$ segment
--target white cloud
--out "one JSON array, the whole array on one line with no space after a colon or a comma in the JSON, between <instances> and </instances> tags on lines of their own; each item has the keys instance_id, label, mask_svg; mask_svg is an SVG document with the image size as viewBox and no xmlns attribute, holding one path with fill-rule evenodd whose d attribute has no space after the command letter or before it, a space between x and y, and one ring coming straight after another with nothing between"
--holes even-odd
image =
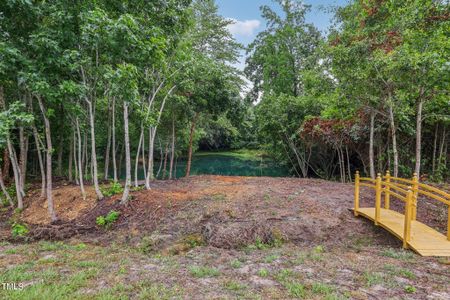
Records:
<instances>
[{"instance_id":1,"label":"white cloud","mask_svg":"<svg viewBox=\"0 0 450 300\"><path fill-rule=\"evenodd\" d=\"M260 27L261 23L259 20L248 20L242 21L234 19L230 19L235 23L228 25L228 30L232 33L230 34L243 36L250 37L254 35L254 31Z\"/></svg>"}]
</instances>

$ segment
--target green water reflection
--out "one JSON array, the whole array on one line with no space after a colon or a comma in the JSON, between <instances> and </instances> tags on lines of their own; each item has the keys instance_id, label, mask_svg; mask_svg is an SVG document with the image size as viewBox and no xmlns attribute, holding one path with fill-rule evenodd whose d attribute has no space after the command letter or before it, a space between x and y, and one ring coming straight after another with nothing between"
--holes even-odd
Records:
<instances>
[{"instance_id":1,"label":"green water reflection","mask_svg":"<svg viewBox=\"0 0 450 300\"><path fill-rule=\"evenodd\" d=\"M237 176L257 176L280 177L286 177L290 176L288 169L280 165L268 158L254 158L238 157L224 153L219 154L209 153L200 153L202 154L194 155L191 167L191 175L214 175ZM185 175L187 160L178 160L176 163L176 178L182 177ZM140 180L144 179L144 173L141 168L138 173L138 176ZM159 168L159 164L158 160L155 164L155 174ZM158 177L161 178L163 174L162 169ZM168 175L168 170L166 173L166 178Z\"/></svg>"}]
</instances>

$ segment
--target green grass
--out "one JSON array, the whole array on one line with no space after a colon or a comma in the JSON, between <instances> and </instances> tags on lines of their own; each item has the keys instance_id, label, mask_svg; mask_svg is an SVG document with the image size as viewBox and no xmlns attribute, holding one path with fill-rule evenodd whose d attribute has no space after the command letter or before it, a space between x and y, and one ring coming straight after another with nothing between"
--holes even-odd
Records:
<instances>
[{"instance_id":1,"label":"green grass","mask_svg":"<svg viewBox=\"0 0 450 300\"><path fill-rule=\"evenodd\" d=\"M194 277L198 278L211 277L215 277L220 275L220 271L214 268L209 267L205 266L193 266L189 267L190 274Z\"/></svg>"},{"instance_id":2,"label":"green grass","mask_svg":"<svg viewBox=\"0 0 450 300\"><path fill-rule=\"evenodd\" d=\"M410 261L414 259L415 258L415 254L413 252L404 250L403 249L399 250L398 250L391 248L387 248L381 252L382 257L383 256L392 258L405 261Z\"/></svg>"},{"instance_id":3,"label":"green grass","mask_svg":"<svg viewBox=\"0 0 450 300\"><path fill-rule=\"evenodd\" d=\"M363 276L366 286L370 287L376 285L381 284L381 285L385 283L385 278L382 273L374 272L365 272L363 275Z\"/></svg>"},{"instance_id":4,"label":"green grass","mask_svg":"<svg viewBox=\"0 0 450 300\"><path fill-rule=\"evenodd\" d=\"M259 277L267 277L269 275L269 271L268 270L263 268L264 269L260 269L257 274L258 274Z\"/></svg>"},{"instance_id":5,"label":"green grass","mask_svg":"<svg viewBox=\"0 0 450 300\"><path fill-rule=\"evenodd\" d=\"M392 265L385 265L384 268L389 274L394 276L398 276L410 279L415 279L416 277L416 275L411 271L407 269L399 267Z\"/></svg>"},{"instance_id":6,"label":"green grass","mask_svg":"<svg viewBox=\"0 0 450 300\"><path fill-rule=\"evenodd\" d=\"M232 291L240 291L246 289L247 287L246 285L241 283L234 280L230 280L226 282L225 283L224 285L225 289Z\"/></svg>"},{"instance_id":7,"label":"green grass","mask_svg":"<svg viewBox=\"0 0 450 300\"><path fill-rule=\"evenodd\" d=\"M232 268L233 268L237 269L242 267L242 262L237 259L233 259L235 260L232 260L230 264Z\"/></svg>"}]
</instances>

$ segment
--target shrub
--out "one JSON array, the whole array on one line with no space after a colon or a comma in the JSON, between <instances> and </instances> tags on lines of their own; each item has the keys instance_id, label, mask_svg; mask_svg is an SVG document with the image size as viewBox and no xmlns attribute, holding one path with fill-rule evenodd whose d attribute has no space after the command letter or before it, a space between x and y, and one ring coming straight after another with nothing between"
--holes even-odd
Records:
<instances>
[{"instance_id":1,"label":"shrub","mask_svg":"<svg viewBox=\"0 0 450 300\"><path fill-rule=\"evenodd\" d=\"M22 237L26 235L29 231L26 225L18 223L14 223L11 228L11 233L13 237Z\"/></svg>"},{"instance_id":2,"label":"shrub","mask_svg":"<svg viewBox=\"0 0 450 300\"><path fill-rule=\"evenodd\" d=\"M106 188L102 188L101 190L105 197L110 197L114 195L119 194L123 192L123 188L121 184L118 182L113 182L110 186Z\"/></svg>"},{"instance_id":3,"label":"shrub","mask_svg":"<svg viewBox=\"0 0 450 300\"><path fill-rule=\"evenodd\" d=\"M106 216L101 216L97 217L96 222L97 225L101 227L109 228L112 224L116 222L120 215L120 213L116 211L112 210L114 211L110 211Z\"/></svg>"}]
</instances>

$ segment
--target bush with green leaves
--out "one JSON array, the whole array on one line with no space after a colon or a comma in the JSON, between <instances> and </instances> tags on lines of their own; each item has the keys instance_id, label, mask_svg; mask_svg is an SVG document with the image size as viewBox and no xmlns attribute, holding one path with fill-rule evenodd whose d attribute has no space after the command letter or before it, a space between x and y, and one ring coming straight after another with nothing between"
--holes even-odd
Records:
<instances>
[{"instance_id":1,"label":"bush with green leaves","mask_svg":"<svg viewBox=\"0 0 450 300\"><path fill-rule=\"evenodd\" d=\"M113 196L114 195L119 194L123 192L123 188L121 184L118 182L113 182L111 185L105 188L102 188L101 190L104 196L109 197Z\"/></svg>"},{"instance_id":2,"label":"bush with green leaves","mask_svg":"<svg viewBox=\"0 0 450 300\"><path fill-rule=\"evenodd\" d=\"M24 237L29 231L26 225L24 224L18 223L14 223L11 228L11 235L14 237Z\"/></svg>"},{"instance_id":3,"label":"bush with green leaves","mask_svg":"<svg viewBox=\"0 0 450 300\"><path fill-rule=\"evenodd\" d=\"M97 217L96 222L97 225L101 227L108 228L114 223L117 221L120 215L120 213L116 211L112 210L106 215Z\"/></svg>"}]
</instances>

